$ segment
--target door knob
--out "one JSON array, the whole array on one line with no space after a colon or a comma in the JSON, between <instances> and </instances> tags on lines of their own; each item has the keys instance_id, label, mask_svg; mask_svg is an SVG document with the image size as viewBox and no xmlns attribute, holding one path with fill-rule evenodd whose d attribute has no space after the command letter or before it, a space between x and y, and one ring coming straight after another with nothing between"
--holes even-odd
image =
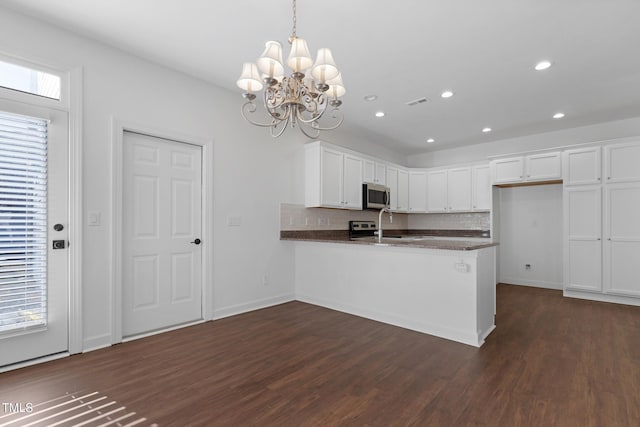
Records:
<instances>
[{"instance_id":1,"label":"door knob","mask_svg":"<svg viewBox=\"0 0 640 427\"><path fill-rule=\"evenodd\" d=\"M189 243L191 243L197 245L199 245L201 242L202 241L198 238L197 238L193 241Z\"/></svg>"}]
</instances>

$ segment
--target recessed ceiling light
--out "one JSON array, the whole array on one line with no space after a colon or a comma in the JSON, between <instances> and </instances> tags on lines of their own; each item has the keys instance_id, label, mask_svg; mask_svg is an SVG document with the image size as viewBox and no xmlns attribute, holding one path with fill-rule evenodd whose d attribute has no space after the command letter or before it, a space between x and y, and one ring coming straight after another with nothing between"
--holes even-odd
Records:
<instances>
[{"instance_id":1,"label":"recessed ceiling light","mask_svg":"<svg viewBox=\"0 0 640 427\"><path fill-rule=\"evenodd\" d=\"M555 119L560 119L566 116L565 115L565 114L561 112L559 112L553 115L554 120Z\"/></svg>"},{"instance_id":2,"label":"recessed ceiling light","mask_svg":"<svg viewBox=\"0 0 640 427\"><path fill-rule=\"evenodd\" d=\"M434 143L435 141L435 139L434 138L430 138L425 142L430 143Z\"/></svg>"},{"instance_id":3,"label":"recessed ceiling light","mask_svg":"<svg viewBox=\"0 0 640 427\"><path fill-rule=\"evenodd\" d=\"M482 129L482 132L485 133L491 132L493 130L489 127L486 127Z\"/></svg>"},{"instance_id":4,"label":"recessed ceiling light","mask_svg":"<svg viewBox=\"0 0 640 427\"><path fill-rule=\"evenodd\" d=\"M364 96L364 101L369 102L371 102L377 100L378 96L373 94L371 95Z\"/></svg>"},{"instance_id":5,"label":"recessed ceiling light","mask_svg":"<svg viewBox=\"0 0 640 427\"><path fill-rule=\"evenodd\" d=\"M441 97L444 98L449 98L453 96L455 94L452 91L448 90L443 92L442 91Z\"/></svg>"},{"instance_id":6,"label":"recessed ceiling light","mask_svg":"<svg viewBox=\"0 0 640 427\"><path fill-rule=\"evenodd\" d=\"M375 113L375 116L379 118L384 117L385 115L385 113L381 111L379 111Z\"/></svg>"},{"instance_id":7,"label":"recessed ceiling light","mask_svg":"<svg viewBox=\"0 0 640 427\"><path fill-rule=\"evenodd\" d=\"M546 70L546 69L550 68L552 62L545 60L537 63L534 68L538 71Z\"/></svg>"}]
</instances>

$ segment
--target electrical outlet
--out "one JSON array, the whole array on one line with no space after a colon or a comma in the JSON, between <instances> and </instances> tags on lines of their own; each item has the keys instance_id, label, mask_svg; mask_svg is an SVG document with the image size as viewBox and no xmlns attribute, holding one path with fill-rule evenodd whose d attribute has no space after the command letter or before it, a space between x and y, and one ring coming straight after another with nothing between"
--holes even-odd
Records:
<instances>
[{"instance_id":1,"label":"electrical outlet","mask_svg":"<svg viewBox=\"0 0 640 427\"><path fill-rule=\"evenodd\" d=\"M525 269L527 270L531 270L531 264L525 264Z\"/></svg>"},{"instance_id":2,"label":"electrical outlet","mask_svg":"<svg viewBox=\"0 0 640 427\"><path fill-rule=\"evenodd\" d=\"M268 286L269 284L269 277L268 275L264 275L262 279L262 282L264 286Z\"/></svg>"},{"instance_id":3,"label":"electrical outlet","mask_svg":"<svg viewBox=\"0 0 640 427\"><path fill-rule=\"evenodd\" d=\"M327 218L318 217L317 220L317 225L321 226L326 225L327 225Z\"/></svg>"}]
</instances>

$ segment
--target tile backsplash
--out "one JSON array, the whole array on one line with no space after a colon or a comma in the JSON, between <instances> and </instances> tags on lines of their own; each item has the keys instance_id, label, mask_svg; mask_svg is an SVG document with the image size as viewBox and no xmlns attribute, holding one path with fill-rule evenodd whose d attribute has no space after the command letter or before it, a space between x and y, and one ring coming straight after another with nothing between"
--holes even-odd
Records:
<instances>
[{"instance_id":1,"label":"tile backsplash","mask_svg":"<svg viewBox=\"0 0 640 427\"><path fill-rule=\"evenodd\" d=\"M298 230L348 230L348 222L351 220L366 220L378 222L378 211L366 210L350 210L323 208L305 208L304 205L281 203L280 208L280 212L281 230L289 231ZM393 214L393 223L389 223L389 216L386 212L383 216L383 227L386 229L407 229L407 214Z\"/></svg>"},{"instance_id":2,"label":"tile backsplash","mask_svg":"<svg viewBox=\"0 0 640 427\"><path fill-rule=\"evenodd\" d=\"M348 230L348 221L353 220L366 220L378 222L378 211L366 210L362 211L322 208L305 208L304 205L297 204L281 203L280 208L280 214L281 230L285 231L308 230ZM467 230L488 230L490 226L490 217L488 212L475 213L427 214L413 214L393 213L393 223L389 223L389 214L383 214L383 228L388 229L394 229Z\"/></svg>"}]
</instances>

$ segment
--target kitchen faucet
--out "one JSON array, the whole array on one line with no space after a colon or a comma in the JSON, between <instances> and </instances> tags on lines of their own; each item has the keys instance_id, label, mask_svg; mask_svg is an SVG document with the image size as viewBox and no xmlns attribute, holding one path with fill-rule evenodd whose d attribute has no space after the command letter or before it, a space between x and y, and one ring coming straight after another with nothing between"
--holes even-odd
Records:
<instances>
[{"instance_id":1,"label":"kitchen faucet","mask_svg":"<svg viewBox=\"0 0 640 427\"><path fill-rule=\"evenodd\" d=\"M385 211L389 213L389 219L391 224L393 219L392 212L388 207L384 207L379 211L378 231L376 231L378 243L382 243L383 234L382 219L382 215Z\"/></svg>"}]
</instances>

